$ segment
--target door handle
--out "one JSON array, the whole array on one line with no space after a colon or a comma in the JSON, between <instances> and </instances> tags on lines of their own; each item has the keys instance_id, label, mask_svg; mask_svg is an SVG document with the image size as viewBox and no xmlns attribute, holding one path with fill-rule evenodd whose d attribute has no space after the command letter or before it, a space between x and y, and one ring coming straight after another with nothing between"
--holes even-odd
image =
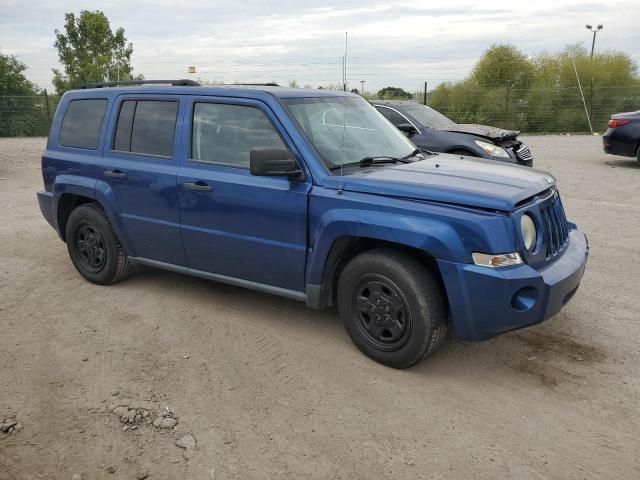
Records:
<instances>
[{"instance_id":1,"label":"door handle","mask_svg":"<svg viewBox=\"0 0 640 480\"><path fill-rule=\"evenodd\" d=\"M213 187L210 186L204 182L200 181L196 182L188 182L183 184L186 189L194 191L203 192L209 192L213 191Z\"/></svg>"},{"instance_id":2,"label":"door handle","mask_svg":"<svg viewBox=\"0 0 640 480\"><path fill-rule=\"evenodd\" d=\"M124 178L126 177L126 173L116 169L117 170L105 170L103 174L107 177L116 178Z\"/></svg>"}]
</instances>

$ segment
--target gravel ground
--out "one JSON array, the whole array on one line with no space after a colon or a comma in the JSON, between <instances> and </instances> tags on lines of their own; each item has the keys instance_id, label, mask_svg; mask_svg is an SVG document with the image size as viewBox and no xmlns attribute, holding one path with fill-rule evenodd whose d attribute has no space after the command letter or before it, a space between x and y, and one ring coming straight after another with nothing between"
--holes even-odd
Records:
<instances>
[{"instance_id":1,"label":"gravel ground","mask_svg":"<svg viewBox=\"0 0 640 480\"><path fill-rule=\"evenodd\" d=\"M74 271L63 244L38 212L34 192L41 187L39 161L44 139L0 139L0 339L0 479L169 479L286 478L617 479L640 479L640 362L639 341L640 219L639 193L640 165L634 160L603 155L600 137L528 137L538 166L557 176L568 216L588 233L592 253L581 289L562 313L544 324L479 344L451 342L433 358L407 371L390 370L364 357L351 344L334 310L313 311L296 302L170 273L148 269L121 284L103 288L87 283Z\"/></svg>"}]
</instances>

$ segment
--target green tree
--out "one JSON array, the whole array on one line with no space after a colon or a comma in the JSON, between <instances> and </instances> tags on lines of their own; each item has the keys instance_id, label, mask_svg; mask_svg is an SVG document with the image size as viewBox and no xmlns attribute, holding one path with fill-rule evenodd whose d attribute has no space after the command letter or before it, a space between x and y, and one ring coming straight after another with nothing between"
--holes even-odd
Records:
<instances>
[{"instance_id":1,"label":"green tree","mask_svg":"<svg viewBox=\"0 0 640 480\"><path fill-rule=\"evenodd\" d=\"M515 47L510 45L493 45L484 52L472 71L471 78L478 86L485 88L505 87L508 83L515 89L525 89L529 87L534 75L534 67L527 57Z\"/></svg>"},{"instance_id":2,"label":"green tree","mask_svg":"<svg viewBox=\"0 0 640 480\"><path fill-rule=\"evenodd\" d=\"M37 93L36 88L25 76L23 72L27 69L26 65L21 62L13 55L5 55L0 52L0 96L13 95L33 95Z\"/></svg>"},{"instance_id":3,"label":"green tree","mask_svg":"<svg viewBox=\"0 0 640 480\"><path fill-rule=\"evenodd\" d=\"M385 87L377 92L378 97L381 99L391 100L398 99L411 99L414 97L411 93L405 91L401 88L397 87Z\"/></svg>"},{"instance_id":4,"label":"green tree","mask_svg":"<svg viewBox=\"0 0 640 480\"><path fill-rule=\"evenodd\" d=\"M133 70L131 64L131 57L133 50L132 44L127 42L123 28L119 28L113 33L108 19L103 12L83 10L78 17L73 13L65 13L65 21L64 32L55 29L56 40L54 44L57 49L60 62L64 68L64 74L55 68L53 82L58 94L86 83L106 81L127 80L133 78Z\"/></svg>"},{"instance_id":5,"label":"green tree","mask_svg":"<svg viewBox=\"0 0 640 480\"><path fill-rule=\"evenodd\" d=\"M37 87L25 77L24 72L28 68L13 55L4 55L0 52L0 137L12 136L45 135L48 127L45 102Z\"/></svg>"},{"instance_id":6,"label":"green tree","mask_svg":"<svg viewBox=\"0 0 640 480\"><path fill-rule=\"evenodd\" d=\"M629 55L620 52L610 51L601 52L590 58L589 52L580 44L567 46L563 51L555 53L543 52L529 59L513 47L506 45L494 45L485 52L467 78L461 81L441 84L430 94L430 105L460 123L481 123L530 132L588 132L588 124L585 108L576 77L576 69L595 131L603 131L610 114L635 109L640 102L640 83L637 67Z\"/></svg>"}]
</instances>

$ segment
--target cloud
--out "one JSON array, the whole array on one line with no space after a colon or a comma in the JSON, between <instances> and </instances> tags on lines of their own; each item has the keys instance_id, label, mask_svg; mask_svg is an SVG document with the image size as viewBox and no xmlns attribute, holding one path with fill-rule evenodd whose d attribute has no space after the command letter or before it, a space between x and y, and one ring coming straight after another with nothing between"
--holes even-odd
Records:
<instances>
[{"instance_id":1,"label":"cloud","mask_svg":"<svg viewBox=\"0 0 640 480\"><path fill-rule=\"evenodd\" d=\"M600 4L575 0L539 0L535 2L495 0L490 3L452 0L438 4L415 1L388 3L360 0L329 1L323 4L309 0L258 1L177 3L172 0L139 1L109 0L87 6L87 1L69 0L62 4L40 0L4 0L0 8L0 50L15 54L28 65L27 76L43 87L51 88L51 68L58 68L56 51L53 46L55 28L62 28L65 12L86 9L102 9L115 27L124 26L128 38L134 45L134 69L148 78L187 77L187 66L196 65L198 78L221 81L276 81L284 83L295 78L301 84L340 83L345 30L349 32L349 80L354 87L366 80L366 90L376 90L390 84L417 91L426 80L433 86L442 81L459 79L467 74L483 50L494 43L512 43L529 55L544 50L561 50L567 43L590 42L590 35L584 28L585 23L603 23L605 27L598 37L597 49L611 48L624 49L640 61L640 35L632 15L619 15L621 11L635 11L634 0L611 0L605 10Z\"/></svg>"}]
</instances>

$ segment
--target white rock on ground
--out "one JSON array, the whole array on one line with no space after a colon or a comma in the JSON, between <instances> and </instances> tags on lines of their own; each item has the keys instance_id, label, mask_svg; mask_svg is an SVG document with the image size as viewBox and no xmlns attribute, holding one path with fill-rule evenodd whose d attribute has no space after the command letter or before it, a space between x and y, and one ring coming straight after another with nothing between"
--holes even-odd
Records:
<instances>
[{"instance_id":1,"label":"white rock on ground","mask_svg":"<svg viewBox=\"0 0 640 480\"><path fill-rule=\"evenodd\" d=\"M180 438L175 442L175 445L181 448L186 449L192 449L196 447L197 443L196 439L193 435L189 434L187 434Z\"/></svg>"},{"instance_id":2,"label":"white rock on ground","mask_svg":"<svg viewBox=\"0 0 640 480\"><path fill-rule=\"evenodd\" d=\"M171 417L158 417L153 423L154 427L166 429L173 428L178 422L177 420Z\"/></svg>"}]
</instances>

